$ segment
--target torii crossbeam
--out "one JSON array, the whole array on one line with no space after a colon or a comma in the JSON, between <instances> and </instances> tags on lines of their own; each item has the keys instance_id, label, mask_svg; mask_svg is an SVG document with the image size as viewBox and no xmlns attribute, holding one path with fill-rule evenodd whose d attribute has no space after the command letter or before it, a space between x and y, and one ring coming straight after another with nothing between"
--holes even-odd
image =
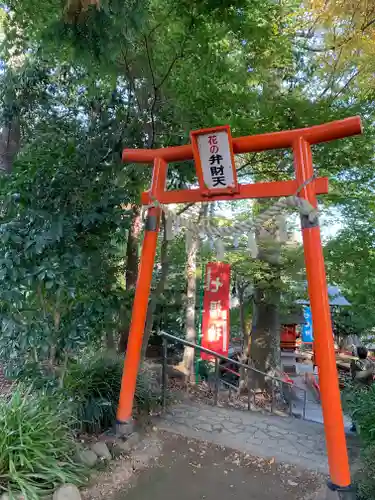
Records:
<instances>
[{"instance_id":1,"label":"torii crossbeam","mask_svg":"<svg viewBox=\"0 0 375 500\"><path fill-rule=\"evenodd\" d=\"M308 182L314 175L312 160L311 145L355 135L362 132L360 117L352 117L346 119L312 127L252 136L232 138L228 126L191 132L191 145L144 150L140 149L124 149L122 157L124 162L153 164L153 177L150 191L142 194L142 204L151 206L148 211L128 343L125 359L117 417L118 425L131 423L136 380L139 368L144 330L157 243L161 212L160 207L151 205L156 200L163 204L289 196L294 194L299 186L306 184L298 195L317 207L316 195L328 193L328 178L318 178ZM308 217L301 216L301 221L306 269L314 331L328 459L331 479L330 488L342 494L352 494L350 474L337 372L325 270L319 223L309 221ZM237 183L233 154L255 152L280 148L291 148L294 156L295 180L241 185ZM168 163L194 159L200 185L199 189L172 191L165 191Z\"/></svg>"}]
</instances>

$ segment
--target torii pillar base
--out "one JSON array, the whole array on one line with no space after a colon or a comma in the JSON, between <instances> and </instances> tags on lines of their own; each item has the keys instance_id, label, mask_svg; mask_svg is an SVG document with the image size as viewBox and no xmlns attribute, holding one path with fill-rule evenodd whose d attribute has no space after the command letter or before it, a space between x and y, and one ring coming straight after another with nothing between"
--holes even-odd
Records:
<instances>
[{"instance_id":1,"label":"torii pillar base","mask_svg":"<svg viewBox=\"0 0 375 500\"><path fill-rule=\"evenodd\" d=\"M323 498L321 500L356 500L357 496L356 489L353 485L346 487L341 487L333 485L329 480L327 484L326 496ZM315 500L320 500L318 498Z\"/></svg>"}]
</instances>

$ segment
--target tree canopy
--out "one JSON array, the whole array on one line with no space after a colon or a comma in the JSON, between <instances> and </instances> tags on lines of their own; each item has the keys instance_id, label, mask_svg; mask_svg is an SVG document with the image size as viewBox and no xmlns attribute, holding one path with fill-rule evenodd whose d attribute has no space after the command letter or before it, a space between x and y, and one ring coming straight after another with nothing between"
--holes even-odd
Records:
<instances>
[{"instance_id":1,"label":"tree canopy","mask_svg":"<svg viewBox=\"0 0 375 500\"><path fill-rule=\"evenodd\" d=\"M328 280L340 286L352 304L350 327L360 333L373 329L375 285L371 279L374 217L374 107L371 81L373 60L373 13L366 2L307 2L301 10L300 2L263 0L188 1L123 0L7 1L1 8L2 35L0 89L1 103L0 168L3 173L0 184L1 213L0 302L2 332L0 354L16 367L26 361L58 361L92 343L100 344L107 335L117 338L129 321L133 289L124 278L131 265L136 276L137 261L130 263L128 255L137 255L141 231L133 235L135 217L139 215L140 193L150 185L150 167L121 164L121 152L124 147L159 147L187 143L190 129L229 123L235 136L311 125L358 114L364 119L365 135L313 148L316 172L330 178L331 192L321 200L320 209L334 214L342 229L327 238L326 249ZM295 241L282 253L282 271L275 274L266 263L249 262L245 250L229 256L240 284L269 281L287 297L291 282L304 279L300 244ZM154 323L182 330L181 312L186 305L184 286L171 276L183 275L186 259L181 238L167 244L170 275L157 294ZM247 181L287 179L293 177L292 157L288 151L262 153L238 157L238 176ZM168 178L169 187L193 186L196 178L191 162L175 165ZM239 217L250 217L259 207L246 203ZM157 266L154 287L163 273ZM239 215L228 209L225 217Z\"/></svg>"}]
</instances>

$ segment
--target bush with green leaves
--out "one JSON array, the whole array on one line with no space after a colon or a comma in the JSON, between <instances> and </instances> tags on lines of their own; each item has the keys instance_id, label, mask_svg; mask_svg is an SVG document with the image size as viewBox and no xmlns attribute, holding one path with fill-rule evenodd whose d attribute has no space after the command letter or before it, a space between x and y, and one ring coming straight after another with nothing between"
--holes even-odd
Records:
<instances>
[{"instance_id":1,"label":"bush with green leaves","mask_svg":"<svg viewBox=\"0 0 375 500\"><path fill-rule=\"evenodd\" d=\"M96 357L89 357L79 361L70 363L63 381L63 389L64 397L68 398L75 415L77 425L81 430L89 432L99 432L100 430L109 428L113 423L115 419L115 412L120 388L122 367L119 358L111 356L100 356Z\"/></svg>"},{"instance_id":2,"label":"bush with green leaves","mask_svg":"<svg viewBox=\"0 0 375 500\"><path fill-rule=\"evenodd\" d=\"M356 478L356 482L358 486L358 493L360 500L373 500L375 488L375 384L367 388L356 385L349 384L344 393L344 406L350 414L358 429L361 442L361 456L362 466Z\"/></svg>"},{"instance_id":3,"label":"bush with green leaves","mask_svg":"<svg viewBox=\"0 0 375 500\"><path fill-rule=\"evenodd\" d=\"M375 443L375 384L369 387L363 387L356 384L347 384L344 394L344 406L353 419L359 427L361 440L365 443Z\"/></svg>"},{"instance_id":4,"label":"bush with green leaves","mask_svg":"<svg viewBox=\"0 0 375 500\"><path fill-rule=\"evenodd\" d=\"M362 466L360 470L357 474L358 492L358 500L373 500L375 493L375 444L372 444L365 447L362 452L361 456L362 462Z\"/></svg>"},{"instance_id":5,"label":"bush with green leaves","mask_svg":"<svg viewBox=\"0 0 375 500\"><path fill-rule=\"evenodd\" d=\"M65 402L65 407L69 409L72 416L71 425L78 430L91 433L98 433L111 427L115 421L120 391L123 366L123 358L113 353L103 353L95 355L86 355L78 360L70 360L64 375L56 371L52 372L46 369L41 369L39 363L30 363L25 365L23 370L18 372L16 380L32 385L33 390L43 391L54 396L57 400ZM161 402L161 388L155 372L145 365L138 374L134 403L134 412L139 413L149 413L158 408Z\"/></svg>"},{"instance_id":6,"label":"bush with green leaves","mask_svg":"<svg viewBox=\"0 0 375 500\"><path fill-rule=\"evenodd\" d=\"M74 355L88 345L101 345L105 332L116 332L124 308L128 308L125 289L119 278L123 272L122 255L118 247L125 241L130 218L125 206L128 199L124 192L125 181L118 179L122 167L117 139L94 127L88 130L68 118L51 116L37 125L32 135L28 137L17 157L12 175L0 177L0 356L8 369L15 372L28 361L62 366L66 356Z\"/></svg>"},{"instance_id":7,"label":"bush with green leaves","mask_svg":"<svg viewBox=\"0 0 375 500\"><path fill-rule=\"evenodd\" d=\"M11 495L19 492L29 500L36 500L53 491L59 485L65 483L84 484L86 473L84 468L74 462L75 446L69 424L69 416L66 411L49 396L18 388L10 398L0 398L0 489Z\"/></svg>"},{"instance_id":8,"label":"bush with green leaves","mask_svg":"<svg viewBox=\"0 0 375 500\"><path fill-rule=\"evenodd\" d=\"M64 378L62 390L64 397L68 398L75 414L78 427L82 430L88 432L97 432L108 429L114 424L120 391L123 366L123 358L119 356L102 354L104 355L91 356L70 364ZM153 373L147 369L141 369L137 381L135 400L135 411L140 412L150 412L160 404L160 388Z\"/></svg>"}]
</instances>

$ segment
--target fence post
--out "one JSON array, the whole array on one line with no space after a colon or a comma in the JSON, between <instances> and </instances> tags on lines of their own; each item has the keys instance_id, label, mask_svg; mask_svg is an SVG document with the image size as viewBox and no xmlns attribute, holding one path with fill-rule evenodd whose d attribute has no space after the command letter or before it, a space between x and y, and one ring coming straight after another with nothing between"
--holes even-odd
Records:
<instances>
[{"instance_id":1,"label":"fence post","mask_svg":"<svg viewBox=\"0 0 375 500\"><path fill-rule=\"evenodd\" d=\"M218 401L219 383L219 360L216 356L215 359L215 373L214 392L214 405L216 406Z\"/></svg>"}]
</instances>

